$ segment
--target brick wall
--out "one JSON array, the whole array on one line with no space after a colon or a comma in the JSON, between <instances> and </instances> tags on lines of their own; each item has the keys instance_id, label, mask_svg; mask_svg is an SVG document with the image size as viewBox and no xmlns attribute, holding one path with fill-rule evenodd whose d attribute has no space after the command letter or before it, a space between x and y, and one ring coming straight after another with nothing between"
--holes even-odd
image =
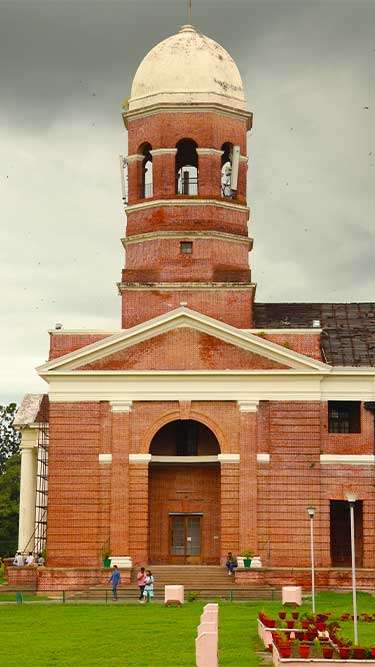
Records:
<instances>
[{"instance_id":1,"label":"brick wall","mask_svg":"<svg viewBox=\"0 0 375 667\"><path fill-rule=\"evenodd\" d=\"M170 331L92 363L81 367L81 370L100 370L142 369L146 370L163 369L167 370L206 369L286 369L287 367L264 357L239 348L224 342L214 337L187 327Z\"/></svg>"},{"instance_id":2,"label":"brick wall","mask_svg":"<svg viewBox=\"0 0 375 667\"><path fill-rule=\"evenodd\" d=\"M130 289L124 290L122 296L122 327L127 328L161 315L179 307L182 302L186 303L189 308L239 328L250 328L252 324L252 290L246 289L211 289L204 290L187 288L175 290L159 289L150 287L144 290Z\"/></svg>"}]
</instances>

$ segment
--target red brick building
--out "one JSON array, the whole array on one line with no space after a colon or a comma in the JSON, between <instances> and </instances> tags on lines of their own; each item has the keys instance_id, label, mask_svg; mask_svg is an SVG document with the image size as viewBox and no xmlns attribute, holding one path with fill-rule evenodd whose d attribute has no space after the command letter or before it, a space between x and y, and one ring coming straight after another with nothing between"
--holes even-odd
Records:
<instances>
[{"instance_id":1,"label":"red brick building","mask_svg":"<svg viewBox=\"0 0 375 667\"><path fill-rule=\"evenodd\" d=\"M114 332L53 330L50 334L50 360L37 370L50 386L48 398L28 396L18 412L17 423L23 430L20 549L38 548L43 543L48 494L47 545L48 567L98 567L105 551L122 565L185 563L222 564L229 549L238 554L247 548L260 556L263 566L256 576L279 567L301 568L310 566L308 505L315 506L316 565L323 573L350 565L349 512L345 492L356 492L357 564L368 572L375 567L374 415L375 385L375 304L256 304L248 257L252 246L246 189L248 133L253 117L246 108L240 74L228 52L191 26L183 26L180 32L152 48L137 70L124 120L129 135L127 223L122 241L127 255L118 288L122 298L122 329ZM48 434L48 490L46 470L47 430Z\"/></svg>"}]
</instances>

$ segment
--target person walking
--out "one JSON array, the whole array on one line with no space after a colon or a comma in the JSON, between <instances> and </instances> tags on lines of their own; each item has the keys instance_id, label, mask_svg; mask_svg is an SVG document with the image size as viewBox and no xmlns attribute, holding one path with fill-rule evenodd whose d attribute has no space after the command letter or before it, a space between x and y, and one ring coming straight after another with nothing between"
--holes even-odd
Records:
<instances>
[{"instance_id":1,"label":"person walking","mask_svg":"<svg viewBox=\"0 0 375 667\"><path fill-rule=\"evenodd\" d=\"M146 570L146 579L145 583L144 594L146 598L147 603L149 603L154 594L153 589L154 579L150 570Z\"/></svg>"},{"instance_id":2,"label":"person walking","mask_svg":"<svg viewBox=\"0 0 375 667\"><path fill-rule=\"evenodd\" d=\"M109 579L107 582L112 584L113 601L117 601L118 599L117 591L117 587L121 582L121 576L119 571L117 565L113 565L113 570Z\"/></svg>"},{"instance_id":3,"label":"person walking","mask_svg":"<svg viewBox=\"0 0 375 667\"><path fill-rule=\"evenodd\" d=\"M144 567L141 567L138 573L137 574L137 580L139 591L139 602L142 603L145 601L144 596L144 592L146 581L146 572Z\"/></svg>"}]
</instances>

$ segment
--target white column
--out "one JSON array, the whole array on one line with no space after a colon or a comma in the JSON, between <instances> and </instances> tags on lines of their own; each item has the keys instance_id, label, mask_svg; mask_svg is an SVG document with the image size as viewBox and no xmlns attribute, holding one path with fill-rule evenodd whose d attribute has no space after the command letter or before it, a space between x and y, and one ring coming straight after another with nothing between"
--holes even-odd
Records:
<instances>
[{"instance_id":1,"label":"white column","mask_svg":"<svg viewBox=\"0 0 375 667\"><path fill-rule=\"evenodd\" d=\"M18 550L27 552L34 550L35 512L36 493L37 471L37 430L27 428L22 431L21 454L21 469L20 492L19 525L19 533Z\"/></svg>"}]
</instances>

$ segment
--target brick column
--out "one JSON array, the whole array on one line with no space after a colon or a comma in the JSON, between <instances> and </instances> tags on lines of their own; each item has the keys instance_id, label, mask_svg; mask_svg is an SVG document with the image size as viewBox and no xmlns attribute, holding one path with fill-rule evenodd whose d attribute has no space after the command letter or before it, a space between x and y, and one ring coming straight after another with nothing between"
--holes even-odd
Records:
<instances>
[{"instance_id":1,"label":"brick column","mask_svg":"<svg viewBox=\"0 0 375 667\"><path fill-rule=\"evenodd\" d=\"M149 516L148 497L149 493L148 480L148 469L151 458L151 454L130 454L129 475L129 483L130 505L129 528L130 553L133 560L133 566L147 565L149 552Z\"/></svg>"},{"instance_id":2,"label":"brick column","mask_svg":"<svg viewBox=\"0 0 375 667\"><path fill-rule=\"evenodd\" d=\"M250 549L258 554L257 503L257 441L256 434L258 401L238 401L238 406L240 413L240 464L239 487L239 504L240 508L239 523L239 548L240 552Z\"/></svg>"},{"instance_id":3,"label":"brick column","mask_svg":"<svg viewBox=\"0 0 375 667\"><path fill-rule=\"evenodd\" d=\"M239 454L220 454L219 458L221 465L221 562L225 564L226 555L228 551L238 554L239 516Z\"/></svg>"},{"instance_id":4,"label":"brick column","mask_svg":"<svg viewBox=\"0 0 375 667\"><path fill-rule=\"evenodd\" d=\"M112 416L112 456L111 479L111 502L110 525L110 547L111 555L118 556L129 556L129 455L130 433L130 423L131 401L123 401L121 402L111 402Z\"/></svg>"},{"instance_id":5,"label":"brick column","mask_svg":"<svg viewBox=\"0 0 375 667\"><path fill-rule=\"evenodd\" d=\"M140 199L142 180L142 167L144 156L137 154L129 155L127 159L128 161L128 200L130 205L136 202Z\"/></svg>"},{"instance_id":6,"label":"brick column","mask_svg":"<svg viewBox=\"0 0 375 667\"><path fill-rule=\"evenodd\" d=\"M224 151L208 148L197 148L199 171L199 184L198 193L200 197L221 197L221 158Z\"/></svg>"},{"instance_id":7,"label":"brick column","mask_svg":"<svg viewBox=\"0 0 375 667\"><path fill-rule=\"evenodd\" d=\"M177 148L161 148L150 151L153 158L153 198L164 197L175 197L176 191L175 156L176 158Z\"/></svg>"}]
</instances>

